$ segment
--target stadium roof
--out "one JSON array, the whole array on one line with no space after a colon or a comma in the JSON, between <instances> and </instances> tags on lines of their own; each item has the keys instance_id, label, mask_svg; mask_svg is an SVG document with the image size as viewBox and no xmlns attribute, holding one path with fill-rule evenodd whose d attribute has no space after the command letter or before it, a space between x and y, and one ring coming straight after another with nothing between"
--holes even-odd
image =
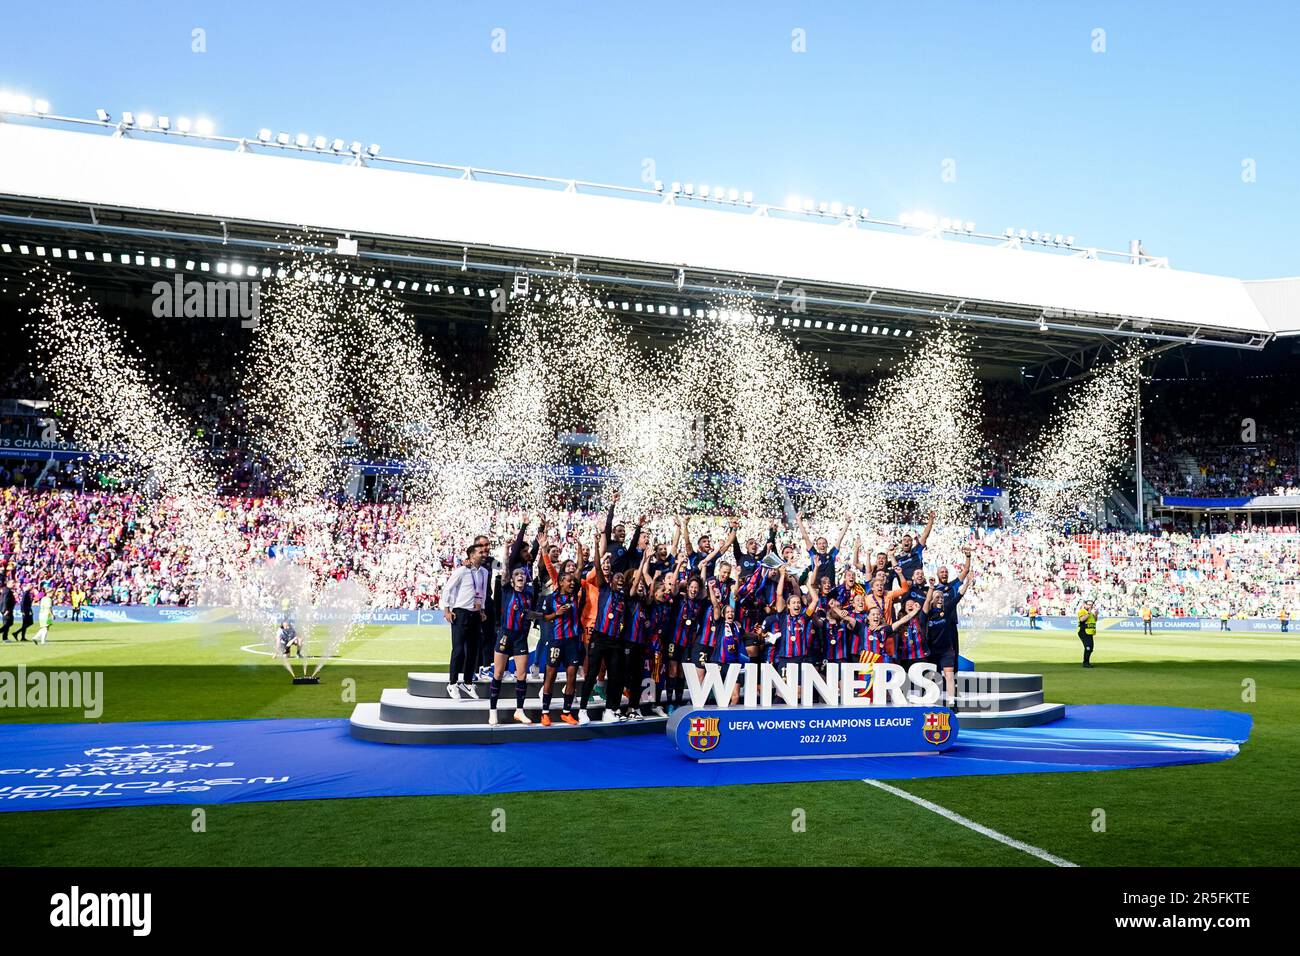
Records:
<instances>
[{"instance_id":1,"label":"stadium roof","mask_svg":"<svg viewBox=\"0 0 1300 956\"><path fill-rule=\"evenodd\" d=\"M572 268L617 299L639 294L659 302L711 301L720 291L746 287L790 314L799 333L834 342L834 333L887 321L899 331L923 327L941 316L979 331L996 362L1059 361L1066 372L1095 344L1139 337L1170 347L1191 342L1260 349L1274 334L1259 295L1238 279L1182 271L1139 253L1115 262L1112 254L1077 248L1031 248L1016 239L936 228L918 229L858 217L805 215L752 203L701 203L668 189L623 188L309 150L290 155L274 142L217 137L161 137L93 121L80 121L78 132L48 124L0 122L0 236L62 236L65 243L117 237L122 244L183 258L203 246L214 256L266 251L304 227L322 235L328 248L344 235L358 241L357 255L369 264L411 275L518 274Z\"/></svg>"},{"instance_id":2,"label":"stadium roof","mask_svg":"<svg viewBox=\"0 0 1300 956\"><path fill-rule=\"evenodd\" d=\"M1300 277L1292 277L1269 280L1247 280L1244 284L1259 310L1275 334L1279 336L1289 336L1300 335Z\"/></svg>"}]
</instances>

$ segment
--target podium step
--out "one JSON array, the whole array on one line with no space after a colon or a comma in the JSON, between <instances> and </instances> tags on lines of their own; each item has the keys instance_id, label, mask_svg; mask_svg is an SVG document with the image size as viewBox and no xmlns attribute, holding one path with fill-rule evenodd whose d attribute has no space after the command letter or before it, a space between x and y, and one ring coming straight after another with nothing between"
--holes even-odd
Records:
<instances>
[{"instance_id":1,"label":"podium step","mask_svg":"<svg viewBox=\"0 0 1300 956\"><path fill-rule=\"evenodd\" d=\"M448 677L447 673L421 672L410 672L407 676L407 692L413 696L431 698L450 699L448 692ZM543 684L543 677L531 677L527 678L527 698L540 698ZM516 684L514 674L508 674L503 678L501 698L514 698ZM489 692L490 682L486 680L477 680L472 683L481 698L487 698ZM559 672L554 685L554 690L557 696L562 693L565 680L564 672Z\"/></svg>"},{"instance_id":2,"label":"podium step","mask_svg":"<svg viewBox=\"0 0 1300 956\"><path fill-rule=\"evenodd\" d=\"M386 689L382 692L379 704L381 717L386 721L402 723L453 724L487 724L490 703L485 694L481 699L455 700L415 696L402 689ZM499 721L504 722L512 720L515 710L515 700L512 687L510 697L503 692L498 702ZM534 720L540 719L541 710L540 698L525 701L524 712ZM557 693L552 700L550 710L554 719L563 711L563 696ZM593 698L589 710L595 720L603 715L605 704Z\"/></svg>"},{"instance_id":3,"label":"podium step","mask_svg":"<svg viewBox=\"0 0 1300 956\"><path fill-rule=\"evenodd\" d=\"M666 718L648 717L639 721L607 722L596 719L585 725L567 725L557 720L548 728L540 724L520 725L510 719L514 709L512 700L509 715L503 710L500 723L494 727L486 724L486 707L482 712L484 723L468 724L409 723L385 720L380 713L381 704L363 703L356 705L350 720L351 737L371 742L395 744L493 744L517 742L539 742L555 740L582 740L645 734L665 734Z\"/></svg>"},{"instance_id":4,"label":"podium step","mask_svg":"<svg viewBox=\"0 0 1300 956\"><path fill-rule=\"evenodd\" d=\"M1010 693L1040 691L1044 688L1042 675L1005 672L981 671L958 671L955 676L955 682L959 694L968 691L974 693Z\"/></svg>"},{"instance_id":5,"label":"podium step","mask_svg":"<svg viewBox=\"0 0 1300 956\"><path fill-rule=\"evenodd\" d=\"M1066 716L1066 705L1055 703L1040 703L1020 710L1007 711L973 712L959 712L957 716L960 728L964 730L978 730L1002 728L1036 726L1056 721Z\"/></svg>"},{"instance_id":6,"label":"podium step","mask_svg":"<svg viewBox=\"0 0 1300 956\"><path fill-rule=\"evenodd\" d=\"M1004 693L971 693L959 692L957 696L957 714L1007 712L1024 710L1044 702L1044 693L1041 689L1035 691Z\"/></svg>"}]
</instances>

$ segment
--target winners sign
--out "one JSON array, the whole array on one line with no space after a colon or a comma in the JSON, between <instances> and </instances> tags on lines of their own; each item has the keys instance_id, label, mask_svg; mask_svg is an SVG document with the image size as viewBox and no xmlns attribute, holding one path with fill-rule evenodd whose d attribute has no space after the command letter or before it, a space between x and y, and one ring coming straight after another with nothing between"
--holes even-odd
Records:
<instances>
[{"instance_id":1,"label":"winners sign","mask_svg":"<svg viewBox=\"0 0 1300 956\"><path fill-rule=\"evenodd\" d=\"M783 672L768 664L732 665L726 673L712 663L701 680L693 668L685 668L693 706L676 710L668 720L666 731L683 755L701 761L932 754L951 749L958 737L958 721L952 710L938 704L940 693L932 665L916 665L908 672L893 664L827 666L825 673L810 664L789 664ZM730 700L739 686L741 705L731 707Z\"/></svg>"}]
</instances>

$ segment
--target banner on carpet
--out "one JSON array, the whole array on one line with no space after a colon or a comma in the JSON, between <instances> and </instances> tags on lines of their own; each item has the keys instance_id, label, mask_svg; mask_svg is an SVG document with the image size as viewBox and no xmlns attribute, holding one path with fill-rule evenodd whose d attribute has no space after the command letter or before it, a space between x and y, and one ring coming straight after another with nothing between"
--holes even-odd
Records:
<instances>
[{"instance_id":1,"label":"banner on carpet","mask_svg":"<svg viewBox=\"0 0 1300 956\"><path fill-rule=\"evenodd\" d=\"M809 707L763 708L758 707L702 708L680 708L670 716L666 731L681 754L698 761L745 761L761 759L797 759L938 753L951 749L958 737L958 720L951 710L942 706L856 707L816 705Z\"/></svg>"}]
</instances>

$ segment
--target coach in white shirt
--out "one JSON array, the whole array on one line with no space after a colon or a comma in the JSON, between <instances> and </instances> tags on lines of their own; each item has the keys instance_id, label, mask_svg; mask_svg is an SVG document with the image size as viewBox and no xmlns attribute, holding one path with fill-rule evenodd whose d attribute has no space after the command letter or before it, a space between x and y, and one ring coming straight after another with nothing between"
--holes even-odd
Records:
<instances>
[{"instance_id":1,"label":"coach in white shirt","mask_svg":"<svg viewBox=\"0 0 1300 956\"><path fill-rule=\"evenodd\" d=\"M451 625L452 648L448 676L448 694L453 699L460 699L463 694L471 699L478 696L473 682L479 642L482 638L486 618L485 605L488 583L488 570L482 566L483 552L479 546L473 544L467 548L465 561L453 571L443 592L444 612Z\"/></svg>"}]
</instances>

